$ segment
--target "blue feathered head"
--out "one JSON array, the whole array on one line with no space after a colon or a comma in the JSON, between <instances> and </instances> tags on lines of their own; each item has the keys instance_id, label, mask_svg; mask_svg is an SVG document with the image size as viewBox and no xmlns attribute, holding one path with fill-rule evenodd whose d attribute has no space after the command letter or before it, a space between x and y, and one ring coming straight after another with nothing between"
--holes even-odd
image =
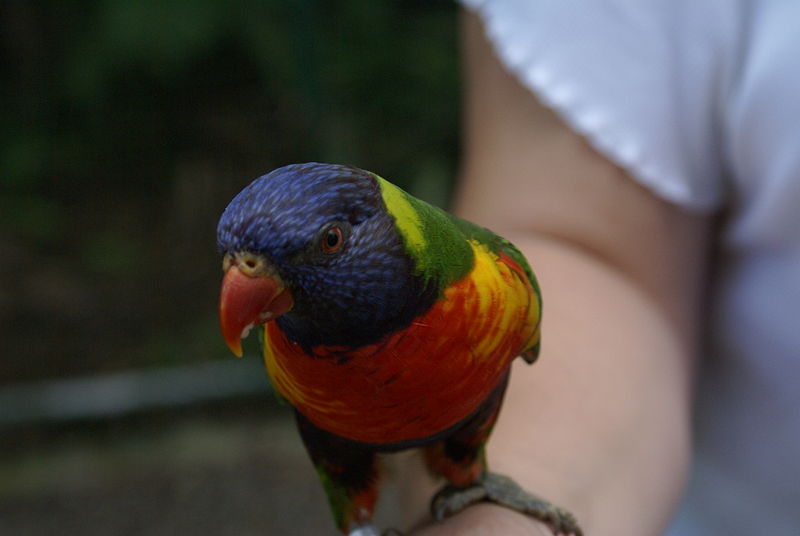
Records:
<instances>
[{"instance_id":1,"label":"blue feathered head","mask_svg":"<svg viewBox=\"0 0 800 536\"><path fill-rule=\"evenodd\" d=\"M384 204L376 177L370 173L351 166L314 163L284 166L258 178L240 192L223 212L217 230L217 242L229 277L232 265L249 279L238 278L244 286L254 284L251 280L267 279L278 281L278 288L290 294L276 321L290 338L310 348L320 344L352 347L375 342L387 333L406 326L417 313L432 302L423 282L414 275L413 262ZM244 321L245 330L253 323L248 314L231 329L231 339ZM261 312L255 323L272 317Z\"/></svg>"}]
</instances>

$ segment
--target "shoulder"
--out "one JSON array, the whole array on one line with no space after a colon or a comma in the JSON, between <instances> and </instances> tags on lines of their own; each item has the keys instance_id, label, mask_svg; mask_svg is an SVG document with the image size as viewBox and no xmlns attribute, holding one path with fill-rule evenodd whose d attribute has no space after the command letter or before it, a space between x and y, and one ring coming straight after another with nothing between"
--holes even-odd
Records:
<instances>
[{"instance_id":1,"label":"shoulder","mask_svg":"<svg viewBox=\"0 0 800 536\"><path fill-rule=\"evenodd\" d=\"M613 162L623 167L634 179L667 200L692 209L708 209L718 206L724 193L720 148L718 107L725 102L727 80L732 76L739 50L739 27L744 13L739 3L713 0L698 2L687 0L601 0L594 2L563 0L522 1L506 0L465 0L465 4L480 15L487 34L499 58L514 76L595 148Z\"/></svg>"}]
</instances>

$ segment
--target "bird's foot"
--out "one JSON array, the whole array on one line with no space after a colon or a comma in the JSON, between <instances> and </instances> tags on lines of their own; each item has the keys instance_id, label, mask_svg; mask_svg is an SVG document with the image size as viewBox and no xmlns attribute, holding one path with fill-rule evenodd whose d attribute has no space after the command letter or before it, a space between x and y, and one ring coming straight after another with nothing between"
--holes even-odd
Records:
<instances>
[{"instance_id":1,"label":"bird's foot","mask_svg":"<svg viewBox=\"0 0 800 536\"><path fill-rule=\"evenodd\" d=\"M373 524L370 523L366 524L360 524L356 526L351 526L347 536L381 536L380 532Z\"/></svg>"},{"instance_id":2,"label":"bird's foot","mask_svg":"<svg viewBox=\"0 0 800 536\"><path fill-rule=\"evenodd\" d=\"M366 524L362 524L352 527L346 536L404 536L403 533L395 529L387 529L381 533L371 522Z\"/></svg>"},{"instance_id":3,"label":"bird's foot","mask_svg":"<svg viewBox=\"0 0 800 536\"><path fill-rule=\"evenodd\" d=\"M582 536L582 532L574 516L569 512L529 493L523 489L511 479L502 475L486 472L478 482L466 488L460 488L450 485L443 487L434 497L431 502L431 512L435 520L440 521L477 502L492 502L512 509L530 516L547 525L556 534Z\"/></svg>"}]
</instances>

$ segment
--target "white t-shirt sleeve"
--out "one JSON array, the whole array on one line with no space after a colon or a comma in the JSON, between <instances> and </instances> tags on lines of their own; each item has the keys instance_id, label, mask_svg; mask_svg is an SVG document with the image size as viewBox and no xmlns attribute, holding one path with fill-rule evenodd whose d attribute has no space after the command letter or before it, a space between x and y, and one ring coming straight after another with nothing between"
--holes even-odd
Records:
<instances>
[{"instance_id":1,"label":"white t-shirt sleeve","mask_svg":"<svg viewBox=\"0 0 800 536\"><path fill-rule=\"evenodd\" d=\"M717 0L461 0L482 17L487 34L504 64L545 104L555 110L574 129L586 137L595 148L657 194L687 208L709 210L718 207L725 195L725 166L723 113L730 79L736 75L738 3Z\"/></svg>"}]
</instances>

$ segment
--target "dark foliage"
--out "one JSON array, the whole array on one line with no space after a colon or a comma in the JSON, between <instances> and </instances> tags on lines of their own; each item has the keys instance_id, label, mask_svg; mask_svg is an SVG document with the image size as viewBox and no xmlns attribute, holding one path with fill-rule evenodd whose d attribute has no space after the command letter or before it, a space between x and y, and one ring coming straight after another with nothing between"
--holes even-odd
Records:
<instances>
[{"instance_id":1,"label":"dark foliage","mask_svg":"<svg viewBox=\"0 0 800 536\"><path fill-rule=\"evenodd\" d=\"M375 171L434 203L444 204L454 174L458 112L455 4L449 2L278 0L128 2L124 0L99 0L82 2L2 2L0 6L0 202L0 378L3 382L219 358L227 355L216 328L216 303L220 273L214 230L223 207L238 190L260 174L284 164L311 160L347 163Z\"/></svg>"}]
</instances>

